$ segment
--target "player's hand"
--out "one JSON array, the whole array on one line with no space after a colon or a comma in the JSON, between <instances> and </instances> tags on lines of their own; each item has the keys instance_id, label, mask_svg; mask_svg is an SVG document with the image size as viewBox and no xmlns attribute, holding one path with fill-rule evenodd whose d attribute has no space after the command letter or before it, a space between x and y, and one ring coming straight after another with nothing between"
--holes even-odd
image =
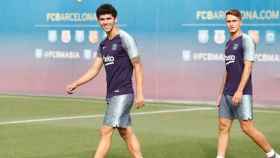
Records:
<instances>
[{"instance_id":1,"label":"player's hand","mask_svg":"<svg viewBox=\"0 0 280 158\"><path fill-rule=\"evenodd\" d=\"M136 108L138 109L144 107L144 99L143 95L139 96L136 96L135 103Z\"/></svg>"},{"instance_id":2,"label":"player's hand","mask_svg":"<svg viewBox=\"0 0 280 158\"><path fill-rule=\"evenodd\" d=\"M216 103L217 107L219 108L221 103L222 95L221 93L217 98Z\"/></svg>"},{"instance_id":3,"label":"player's hand","mask_svg":"<svg viewBox=\"0 0 280 158\"><path fill-rule=\"evenodd\" d=\"M232 99L232 101L233 105L238 106L240 104L243 94L243 92L241 91L236 91L233 96Z\"/></svg>"},{"instance_id":4,"label":"player's hand","mask_svg":"<svg viewBox=\"0 0 280 158\"><path fill-rule=\"evenodd\" d=\"M75 83L71 83L73 84L70 84L66 86L66 90L67 94L73 94L75 89L79 86Z\"/></svg>"}]
</instances>

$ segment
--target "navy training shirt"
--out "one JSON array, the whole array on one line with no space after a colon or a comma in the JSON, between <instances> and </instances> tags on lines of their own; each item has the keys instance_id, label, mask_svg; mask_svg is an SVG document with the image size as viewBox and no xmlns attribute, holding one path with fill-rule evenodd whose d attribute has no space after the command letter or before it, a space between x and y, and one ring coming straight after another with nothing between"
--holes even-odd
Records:
<instances>
[{"instance_id":1,"label":"navy training shirt","mask_svg":"<svg viewBox=\"0 0 280 158\"><path fill-rule=\"evenodd\" d=\"M119 34L112 39L111 40L107 38L102 41L99 46L97 53L99 57L102 57L106 73L107 89L107 93L106 97L109 98L113 96L133 93L132 77L133 71L133 66L131 60L132 59L139 56L135 41L128 33L122 30L119 30Z\"/></svg>"},{"instance_id":2,"label":"navy training shirt","mask_svg":"<svg viewBox=\"0 0 280 158\"><path fill-rule=\"evenodd\" d=\"M226 82L224 88L224 94L233 96L236 91L238 88L240 82L244 67L244 62L245 60L250 61L255 61L255 44L252 39L251 37L246 34L243 33L241 36L233 40L229 40L226 45L225 52L225 62L227 74ZM243 94L247 94L252 95L252 84L251 73L250 76L243 91Z\"/></svg>"}]
</instances>

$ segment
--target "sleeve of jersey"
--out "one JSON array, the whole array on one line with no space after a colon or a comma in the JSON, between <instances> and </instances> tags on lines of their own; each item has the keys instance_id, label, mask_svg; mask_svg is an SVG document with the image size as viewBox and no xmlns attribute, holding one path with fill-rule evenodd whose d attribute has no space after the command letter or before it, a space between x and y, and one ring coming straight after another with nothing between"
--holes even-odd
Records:
<instances>
[{"instance_id":1,"label":"sleeve of jersey","mask_svg":"<svg viewBox=\"0 0 280 158\"><path fill-rule=\"evenodd\" d=\"M244 56L244 60L251 61L255 61L255 44L253 40L250 36L246 35L244 36L243 37L243 42Z\"/></svg>"},{"instance_id":2,"label":"sleeve of jersey","mask_svg":"<svg viewBox=\"0 0 280 158\"><path fill-rule=\"evenodd\" d=\"M122 31L121 37L123 45L123 46L127 51L129 58L132 59L136 57L139 57L140 56L137 48L135 40L128 34L123 32Z\"/></svg>"}]
</instances>

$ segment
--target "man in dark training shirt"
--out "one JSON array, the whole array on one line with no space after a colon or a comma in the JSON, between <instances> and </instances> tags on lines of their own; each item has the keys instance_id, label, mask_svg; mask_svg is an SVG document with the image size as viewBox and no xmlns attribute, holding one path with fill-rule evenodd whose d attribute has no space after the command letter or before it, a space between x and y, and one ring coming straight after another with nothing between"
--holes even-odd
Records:
<instances>
[{"instance_id":1,"label":"man in dark training shirt","mask_svg":"<svg viewBox=\"0 0 280 158\"><path fill-rule=\"evenodd\" d=\"M263 134L259 130L255 128L253 124L252 99L252 83L251 74L253 63L255 60L255 44L252 38L245 34L241 32L242 18L241 14L238 10L232 9L234 10L229 10L226 14L226 22L228 30L231 36L226 45L225 52L225 63L226 69L224 78L219 94L217 101L217 104L219 108L219 132L217 158L225 158L229 140L229 135L232 124L234 119L239 119L240 126L244 133L252 139L266 154L266 158L280 158L279 156L273 149ZM239 157L245 157L240 155Z\"/></svg>"},{"instance_id":2,"label":"man in dark training shirt","mask_svg":"<svg viewBox=\"0 0 280 158\"><path fill-rule=\"evenodd\" d=\"M94 158L105 158L110 148L112 135L116 128L119 132L119 133L128 146L128 149L133 158L142 158L139 142L131 127L131 120L130 111L133 104L135 102L136 108L140 108L144 106L143 85L143 70L136 44L133 38L127 33L117 27L117 11L111 4L102 4L96 11L97 19L100 25L107 35L105 39L100 44L97 52L97 56L92 66L89 71L76 81L69 85L68 85L66 89L69 94L73 93L75 89L91 80L97 76L103 65L104 65L106 73L107 89L106 99L107 101L107 109L105 113L102 129L101 127L100 131L101 139L95 153ZM134 99L134 94L132 81L133 69L134 72L136 84L135 101Z\"/></svg>"}]
</instances>

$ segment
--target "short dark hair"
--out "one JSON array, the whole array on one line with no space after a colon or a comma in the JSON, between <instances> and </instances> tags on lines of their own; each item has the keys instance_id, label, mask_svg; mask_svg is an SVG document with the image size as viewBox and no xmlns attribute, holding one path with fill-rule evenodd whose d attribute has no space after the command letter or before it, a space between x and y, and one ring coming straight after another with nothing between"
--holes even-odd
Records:
<instances>
[{"instance_id":1,"label":"short dark hair","mask_svg":"<svg viewBox=\"0 0 280 158\"><path fill-rule=\"evenodd\" d=\"M226 17L228 15L232 15L238 17L241 21L242 17L241 12L239 10L235 9L231 9L226 12Z\"/></svg>"},{"instance_id":2,"label":"short dark hair","mask_svg":"<svg viewBox=\"0 0 280 158\"><path fill-rule=\"evenodd\" d=\"M103 4L101 5L97 8L96 13L97 18L98 18L102 15L107 14L111 14L115 19L117 16L117 10L110 4Z\"/></svg>"}]
</instances>

